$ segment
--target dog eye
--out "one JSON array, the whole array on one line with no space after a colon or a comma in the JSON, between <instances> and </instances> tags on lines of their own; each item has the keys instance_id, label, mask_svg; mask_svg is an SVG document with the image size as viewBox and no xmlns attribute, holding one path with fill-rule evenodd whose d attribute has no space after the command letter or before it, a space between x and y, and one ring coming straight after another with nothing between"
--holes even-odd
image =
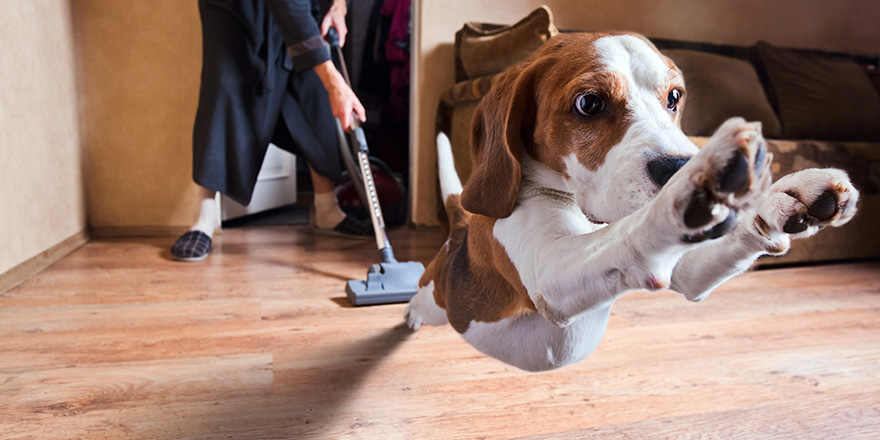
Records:
<instances>
[{"instance_id":1,"label":"dog eye","mask_svg":"<svg viewBox=\"0 0 880 440\"><path fill-rule=\"evenodd\" d=\"M602 112L605 108L604 100L601 97L594 93L585 93L577 95L575 100L574 107L577 113L582 116L587 117L594 116Z\"/></svg>"},{"instance_id":2,"label":"dog eye","mask_svg":"<svg viewBox=\"0 0 880 440\"><path fill-rule=\"evenodd\" d=\"M678 89L674 89L670 91L667 97L667 108L674 112L677 111L677 108L682 96L682 92Z\"/></svg>"}]
</instances>

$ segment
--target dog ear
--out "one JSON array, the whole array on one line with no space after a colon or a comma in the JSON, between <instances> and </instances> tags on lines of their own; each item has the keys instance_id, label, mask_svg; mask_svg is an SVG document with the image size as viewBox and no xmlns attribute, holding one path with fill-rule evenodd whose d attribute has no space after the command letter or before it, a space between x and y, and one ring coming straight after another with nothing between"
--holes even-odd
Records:
<instances>
[{"instance_id":1,"label":"dog ear","mask_svg":"<svg viewBox=\"0 0 880 440\"><path fill-rule=\"evenodd\" d=\"M535 79L538 70L535 62L526 61L502 74L480 103L472 121L471 150L474 169L461 194L461 205L471 213L497 218L506 218L512 214L520 187L522 175L521 157L523 141L531 142L533 124L523 120L527 113L533 114Z\"/></svg>"}]
</instances>

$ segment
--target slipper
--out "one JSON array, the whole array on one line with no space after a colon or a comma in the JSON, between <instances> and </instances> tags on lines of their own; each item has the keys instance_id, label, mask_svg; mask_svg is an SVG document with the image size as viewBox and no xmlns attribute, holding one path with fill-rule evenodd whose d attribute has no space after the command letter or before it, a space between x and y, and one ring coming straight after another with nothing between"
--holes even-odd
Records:
<instances>
[{"instance_id":1,"label":"slipper","mask_svg":"<svg viewBox=\"0 0 880 440\"><path fill-rule=\"evenodd\" d=\"M212 249L212 238L202 231L194 230L190 230L182 235L171 247L171 253L174 260L191 262L204 260L208 255Z\"/></svg>"},{"instance_id":2,"label":"slipper","mask_svg":"<svg viewBox=\"0 0 880 440\"><path fill-rule=\"evenodd\" d=\"M350 214L346 214L345 218L332 229L315 227L316 234L344 237L354 239L368 240L374 238L374 232L371 224L364 223Z\"/></svg>"}]
</instances>

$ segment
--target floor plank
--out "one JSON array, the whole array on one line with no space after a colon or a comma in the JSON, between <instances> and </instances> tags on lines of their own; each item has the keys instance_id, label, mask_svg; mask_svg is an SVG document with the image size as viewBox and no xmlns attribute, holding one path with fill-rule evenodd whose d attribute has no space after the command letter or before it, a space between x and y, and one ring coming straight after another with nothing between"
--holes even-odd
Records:
<instances>
[{"instance_id":1,"label":"floor plank","mask_svg":"<svg viewBox=\"0 0 880 440\"><path fill-rule=\"evenodd\" d=\"M179 263L168 260L169 238L96 239L32 279L0 297L0 439L264 439L268 438L465 439L675 438L780 439L879 438L880 429L880 261L749 272L725 284L701 304L689 303L673 292L633 292L615 303L606 337L590 359L558 371L536 374L522 372L479 354L448 327L425 328L414 334L401 326L404 304L354 308L344 299L344 281L362 278L377 255L372 243L313 236L306 227L260 227L227 230L217 237L214 255L200 263ZM439 230L398 230L390 234L399 260L428 261L445 239Z\"/></svg>"}]
</instances>

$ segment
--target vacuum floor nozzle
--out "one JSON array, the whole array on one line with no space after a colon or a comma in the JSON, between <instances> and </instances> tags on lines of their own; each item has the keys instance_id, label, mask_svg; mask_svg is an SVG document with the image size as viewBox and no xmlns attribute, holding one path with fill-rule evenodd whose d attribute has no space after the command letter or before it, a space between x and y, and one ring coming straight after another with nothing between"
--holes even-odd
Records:
<instances>
[{"instance_id":1,"label":"vacuum floor nozzle","mask_svg":"<svg viewBox=\"0 0 880 440\"><path fill-rule=\"evenodd\" d=\"M415 295L419 280L425 269L421 262L399 262L397 263L383 263L371 265L368 271L366 280L354 280L348 281L345 289L348 298L352 305L357 306L399 303L408 301Z\"/></svg>"}]
</instances>

